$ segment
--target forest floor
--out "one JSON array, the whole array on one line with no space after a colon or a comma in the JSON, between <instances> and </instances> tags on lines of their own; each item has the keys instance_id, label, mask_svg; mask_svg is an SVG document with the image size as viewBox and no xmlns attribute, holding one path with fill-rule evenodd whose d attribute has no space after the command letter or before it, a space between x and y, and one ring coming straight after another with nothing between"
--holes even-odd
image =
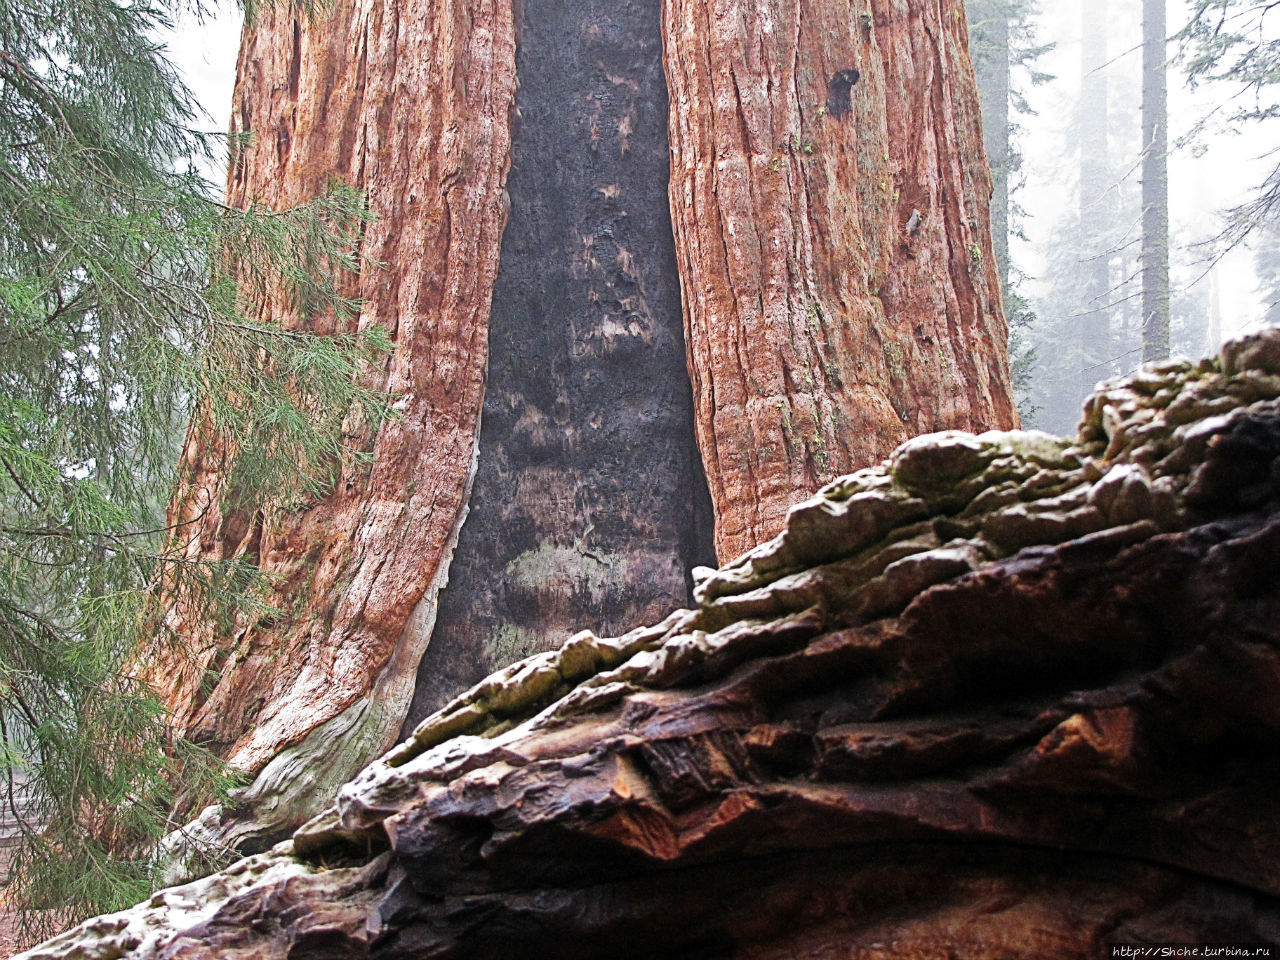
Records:
<instances>
[{"instance_id":1,"label":"forest floor","mask_svg":"<svg viewBox=\"0 0 1280 960\"><path fill-rule=\"evenodd\" d=\"M34 945L36 941L21 937L16 914L9 909L4 885L0 882L0 960L7 960L23 950Z\"/></svg>"},{"instance_id":2,"label":"forest floor","mask_svg":"<svg viewBox=\"0 0 1280 960\"><path fill-rule=\"evenodd\" d=\"M21 944L17 938L14 921L15 917L8 911L4 896L4 891L0 888L0 960L6 960L20 950Z\"/></svg>"},{"instance_id":3,"label":"forest floor","mask_svg":"<svg viewBox=\"0 0 1280 960\"><path fill-rule=\"evenodd\" d=\"M0 882L0 960L7 960L22 951L65 929L65 925L51 931L47 931L35 939L21 936L16 914L10 910L6 897L5 886Z\"/></svg>"}]
</instances>

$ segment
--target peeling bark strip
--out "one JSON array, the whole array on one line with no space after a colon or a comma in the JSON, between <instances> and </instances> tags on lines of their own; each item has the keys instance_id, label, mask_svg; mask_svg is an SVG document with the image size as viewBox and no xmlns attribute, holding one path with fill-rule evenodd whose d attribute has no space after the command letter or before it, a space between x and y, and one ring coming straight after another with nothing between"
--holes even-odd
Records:
<instances>
[{"instance_id":1,"label":"peeling bark strip","mask_svg":"<svg viewBox=\"0 0 1280 960\"><path fill-rule=\"evenodd\" d=\"M553 649L584 624L613 633L690 603L688 570L712 560L710 507L696 447L679 290L667 197L669 159L659 0L524 0L517 56L519 115L508 182L511 205L494 295L478 477L432 640L422 663L409 727L496 668L540 650Z\"/></svg>"},{"instance_id":2,"label":"peeling bark strip","mask_svg":"<svg viewBox=\"0 0 1280 960\"><path fill-rule=\"evenodd\" d=\"M946 428L979 429L1016 424L1005 348L1007 337L991 245L988 206L991 180L983 158L977 97L959 0L820 0L667 0L664 9L665 65L671 100L671 207L682 283L697 432L716 513L716 552L724 560L776 533L793 498L840 473L876 462L910 435Z\"/></svg>"},{"instance_id":3,"label":"peeling bark strip","mask_svg":"<svg viewBox=\"0 0 1280 960\"><path fill-rule=\"evenodd\" d=\"M181 597L165 598L184 652L156 654L147 678L164 693L181 734L211 746L238 768L259 774L246 799L271 796L257 832L288 824L393 741L411 696L414 671L434 619L435 600L468 497L484 380L487 322L505 212L503 201L515 88L515 39L510 0L412 0L391 4L346 1L307 19L292 4L264 4L242 41L231 129L254 136L229 171L228 200L238 206L257 198L281 209L316 196L334 176L366 191L377 220L368 229L364 253L386 267L365 267L352 294L364 299L359 328L382 325L394 341L395 352L379 377L402 415L370 437L373 467L344 474L331 497L264 526L259 515L223 514L225 452L193 430L181 467L183 480L170 512L170 522L196 531L186 550L192 560L248 559L279 582L267 602L285 613L229 628L187 616ZM204 826L223 839L240 829L210 822Z\"/></svg>"}]
</instances>

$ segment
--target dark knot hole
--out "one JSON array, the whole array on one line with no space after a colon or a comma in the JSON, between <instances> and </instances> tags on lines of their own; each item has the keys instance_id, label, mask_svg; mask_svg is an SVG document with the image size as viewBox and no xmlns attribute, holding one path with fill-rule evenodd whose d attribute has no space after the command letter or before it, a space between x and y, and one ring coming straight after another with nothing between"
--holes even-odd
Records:
<instances>
[{"instance_id":1,"label":"dark knot hole","mask_svg":"<svg viewBox=\"0 0 1280 960\"><path fill-rule=\"evenodd\" d=\"M828 96L826 106L826 112L833 117L840 118L851 109L851 90L860 78L860 71L851 68L838 71L833 75L828 85Z\"/></svg>"}]
</instances>

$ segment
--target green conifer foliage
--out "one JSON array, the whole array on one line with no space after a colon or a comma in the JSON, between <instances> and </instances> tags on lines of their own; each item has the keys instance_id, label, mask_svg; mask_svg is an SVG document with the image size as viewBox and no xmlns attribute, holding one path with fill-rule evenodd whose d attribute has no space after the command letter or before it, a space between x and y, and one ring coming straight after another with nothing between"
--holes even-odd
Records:
<instances>
[{"instance_id":1,"label":"green conifer foliage","mask_svg":"<svg viewBox=\"0 0 1280 960\"><path fill-rule=\"evenodd\" d=\"M1178 58L1185 69L1188 84L1193 88L1206 83L1224 84L1229 92L1218 111L1229 130L1250 123L1271 121L1280 115L1280 100L1276 98L1275 85L1280 82L1280 37L1275 28L1275 3L1256 0L1192 0L1187 24L1173 39L1178 43ZM1242 241L1256 227L1275 220L1280 213L1280 164L1275 164L1249 200L1229 210L1218 241L1228 248ZM1188 140L1201 133L1212 118L1207 118Z\"/></svg>"},{"instance_id":2,"label":"green conifer foliage","mask_svg":"<svg viewBox=\"0 0 1280 960\"><path fill-rule=\"evenodd\" d=\"M311 318L326 313L348 321L356 305L341 296L342 274L356 266L363 198L339 184L304 208L231 210L216 202L193 164L220 144L194 131L195 106L151 37L174 10L142 0L0 0L0 803L26 830L5 896L51 924L133 902L150 890L146 849L166 829L175 795L191 796L227 785L218 767L190 745L170 741L159 701L126 673L140 637L156 618L147 598L161 579L187 578L210 603L253 603L253 569L189 565L174 548L163 518L184 429L213 430L232 440L240 496L267 509L287 509L323 492L343 459L361 455L343 443L343 423L377 420L387 410L379 397L360 387L359 372L386 348L379 336L305 333Z\"/></svg>"}]
</instances>

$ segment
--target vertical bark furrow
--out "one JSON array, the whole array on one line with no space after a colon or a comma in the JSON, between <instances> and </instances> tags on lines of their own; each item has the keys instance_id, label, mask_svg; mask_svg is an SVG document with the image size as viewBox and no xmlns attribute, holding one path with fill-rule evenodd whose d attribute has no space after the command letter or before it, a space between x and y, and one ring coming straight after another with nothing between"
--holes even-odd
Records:
<instances>
[{"instance_id":1,"label":"vertical bark furrow","mask_svg":"<svg viewBox=\"0 0 1280 960\"><path fill-rule=\"evenodd\" d=\"M766 0L668 0L664 13L665 61L671 97L672 213L685 302L688 361L693 375L697 433L715 506L717 554L724 559L777 532L790 502L826 479L879 460L909 435L945 428L982 429L1016 423L1004 350L1006 337L991 247L988 202L990 186L976 122L977 103L959 5L935 0L916 9L897 2Z\"/></svg>"},{"instance_id":2,"label":"vertical bark furrow","mask_svg":"<svg viewBox=\"0 0 1280 960\"><path fill-rule=\"evenodd\" d=\"M193 616L181 595L167 598L171 623L189 654L161 649L151 659L148 678L165 693L179 732L209 745L242 769L260 774L249 797L292 791L271 815L283 823L307 812L297 791L326 792L392 743L412 692L413 671L429 633L435 601L469 489L483 388L489 306L505 215L503 199L515 89L515 38L509 0L410 0L407 6L341 2L309 19L290 5L265 5L242 39L232 133L253 135L231 165L227 199L236 206L259 200L279 210L313 198L335 177L365 191L376 219L368 228L362 248L371 261L345 291L363 300L358 327L383 326L395 344L385 368L368 374L393 397L399 416L373 430L351 421L350 429L373 453L372 465L346 469L330 496L270 520L223 509L228 497L224 448L197 427L191 430L171 518L194 532L186 551L191 560L224 560L257 541L259 567L275 582L267 602L279 612L220 625ZM333 317L303 318L272 301L261 309L291 325L331 331ZM267 784L266 767L300 782ZM296 776L317 755L324 761Z\"/></svg>"},{"instance_id":3,"label":"vertical bark furrow","mask_svg":"<svg viewBox=\"0 0 1280 960\"><path fill-rule=\"evenodd\" d=\"M667 195L666 93L661 64L660 0L525 0L517 56L519 114L508 187L512 211L503 242L490 328L489 370L476 484L432 640L422 663L409 725L500 665L558 644L581 627L615 632L689 603L688 570L711 559L709 505L692 433L692 412Z\"/></svg>"}]
</instances>

